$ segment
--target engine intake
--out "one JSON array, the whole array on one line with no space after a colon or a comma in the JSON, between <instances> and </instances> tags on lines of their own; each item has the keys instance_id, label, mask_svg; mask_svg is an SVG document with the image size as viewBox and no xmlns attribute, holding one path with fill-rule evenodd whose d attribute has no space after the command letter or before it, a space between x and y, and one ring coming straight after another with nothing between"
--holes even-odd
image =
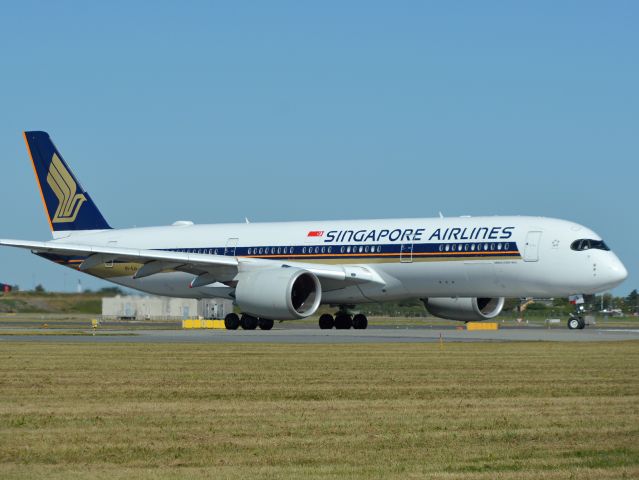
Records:
<instances>
[{"instance_id":1,"label":"engine intake","mask_svg":"<svg viewBox=\"0 0 639 480\"><path fill-rule=\"evenodd\" d=\"M300 319L312 315L318 309L321 299L321 285L317 277L312 273L302 269L290 268L272 268L241 273L238 278L238 282L235 292L236 303L244 313L264 318L282 320Z\"/></svg>"},{"instance_id":2,"label":"engine intake","mask_svg":"<svg viewBox=\"0 0 639 480\"><path fill-rule=\"evenodd\" d=\"M502 296L497 298L433 298L423 299L424 304L428 312L437 317L453 320L464 321L480 321L494 318L502 311L505 299Z\"/></svg>"}]
</instances>

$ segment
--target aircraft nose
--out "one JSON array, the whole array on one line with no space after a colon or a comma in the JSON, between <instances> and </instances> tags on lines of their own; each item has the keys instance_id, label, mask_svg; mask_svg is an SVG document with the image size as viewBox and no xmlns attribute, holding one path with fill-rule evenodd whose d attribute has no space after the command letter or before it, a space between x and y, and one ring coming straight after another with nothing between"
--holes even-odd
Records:
<instances>
[{"instance_id":1,"label":"aircraft nose","mask_svg":"<svg viewBox=\"0 0 639 480\"><path fill-rule=\"evenodd\" d=\"M612 254L613 258L608 262L607 269L608 270L607 275L610 279L610 283L614 283L616 285L621 284L628 276L628 272L623 264L616 255Z\"/></svg>"}]
</instances>

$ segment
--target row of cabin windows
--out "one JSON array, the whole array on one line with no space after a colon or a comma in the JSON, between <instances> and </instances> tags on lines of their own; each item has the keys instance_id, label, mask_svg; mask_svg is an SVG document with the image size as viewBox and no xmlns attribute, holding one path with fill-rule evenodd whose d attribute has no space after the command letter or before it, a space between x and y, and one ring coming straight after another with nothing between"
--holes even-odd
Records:
<instances>
[{"instance_id":1,"label":"row of cabin windows","mask_svg":"<svg viewBox=\"0 0 639 480\"><path fill-rule=\"evenodd\" d=\"M257 247L248 249L248 255L262 255L285 254L293 254L294 251L293 247ZM383 250L381 246L359 245L361 246L340 246L340 253L379 253ZM333 246L310 246L308 247L302 247L302 254L333 254Z\"/></svg>"},{"instance_id":2,"label":"row of cabin windows","mask_svg":"<svg viewBox=\"0 0 639 480\"><path fill-rule=\"evenodd\" d=\"M486 243L482 244L453 244L439 245L439 251L441 252L456 251L460 252L475 251L492 251L499 250L508 251L510 248L510 244L506 243L502 244L502 243Z\"/></svg>"},{"instance_id":3,"label":"row of cabin windows","mask_svg":"<svg viewBox=\"0 0 639 480\"><path fill-rule=\"evenodd\" d=\"M254 248L248 248L248 255L257 255L290 254L294 253L294 247L256 247Z\"/></svg>"},{"instance_id":4,"label":"row of cabin windows","mask_svg":"<svg viewBox=\"0 0 639 480\"><path fill-rule=\"evenodd\" d=\"M222 250L222 254L223 253L223 249L196 249L189 248L187 249L179 249L173 250L179 253L194 253L203 254L218 255L219 251Z\"/></svg>"}]
</instances>

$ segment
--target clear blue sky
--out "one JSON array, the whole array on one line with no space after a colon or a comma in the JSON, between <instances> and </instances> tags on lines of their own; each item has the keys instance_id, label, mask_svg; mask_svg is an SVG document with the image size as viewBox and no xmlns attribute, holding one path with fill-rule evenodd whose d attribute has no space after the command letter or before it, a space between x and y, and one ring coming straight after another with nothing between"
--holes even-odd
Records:
<instances>
[{"instance_id":1,"label":"clear blue sky","mask_svg":"<svg viewBox=\"0 0 639 480\"><path fill-rule=\"evenodd\" d=\"M635 2L194 2L17 2L4 3L0 17L0 138L2 223L0 237L47 240L50 236L21 134L24 129L46 129L113 227L167 224L182 218L201 223L240 221L343 219L406 216L531 214L571 219L597 230L625 262L631 277L614 293L625 294L639 286L637 245L639 236L639 4ZM88 288L106 285L20 251L0 248L0 280L32 289L34 281L50 289L73 289L80 277Z\"/></svg>"}]
</instances>

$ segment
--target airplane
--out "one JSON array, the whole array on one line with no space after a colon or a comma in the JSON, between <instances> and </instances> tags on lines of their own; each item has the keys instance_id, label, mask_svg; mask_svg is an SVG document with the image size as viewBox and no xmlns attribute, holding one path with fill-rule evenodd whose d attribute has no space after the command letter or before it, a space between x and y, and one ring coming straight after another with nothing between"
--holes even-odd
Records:
<instances>
[{"instance_id":1,"label":"airplane","mask_svg":"<svg viewBox=\"0 0 639 480\"><path fill-rule=\"evenodd\" d=\"M178 221L168 226L120 229L111 228L87 192L78 181L45 131L28 131L23 133L53 238L48 241L0 240L0 245L26 249L43 258L113 283L152 294L188 298L231 298L242 316L232 313L225 317L226 329L271 330L275 321L303 319L314 314L322 303L338 308L335 315L323 314L318 319L320 329L366 329L369 321L362 313L351 314L359 304L420 298L431 315L465 322L493 319L502 311L505 297L561 297L607 291L619 285L628 275L626 268L597 233L580 224L552 218L521 216L411 218L199 225L189 221ZM584 329L585 321L579 316L567 320L569 329Z\"/></svg>"}]
</instances>

